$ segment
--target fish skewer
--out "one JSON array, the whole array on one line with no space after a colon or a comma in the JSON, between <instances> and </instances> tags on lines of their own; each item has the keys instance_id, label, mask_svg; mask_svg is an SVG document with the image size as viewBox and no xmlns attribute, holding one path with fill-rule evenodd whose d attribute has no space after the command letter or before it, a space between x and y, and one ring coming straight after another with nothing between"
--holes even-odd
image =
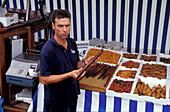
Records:
<instances>
[{"instance_id":1,"label":"fish skewer","mask_svg":"<svg viewBox=\"0 0 170 112\"><path fill-rule=\"evenodd\" d=\"M74 83L84 72L85 71L89 68L92 63L103 53L103 49L101 49L101 50L94 58L93 56L93 60L84 67L81 71L78 76L73 82ZM83 78L78 79L81 80Z\"/></svg>"}]
</instances>

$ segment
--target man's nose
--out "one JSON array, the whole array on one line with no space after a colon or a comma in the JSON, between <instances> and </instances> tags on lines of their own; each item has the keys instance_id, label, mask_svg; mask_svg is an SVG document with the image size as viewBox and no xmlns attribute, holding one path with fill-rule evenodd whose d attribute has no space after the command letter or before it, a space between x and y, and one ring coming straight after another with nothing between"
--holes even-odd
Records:
<instances>
[{"instance_id":1,"label":"man's nose","mask_svg":"<svg viewBox=\"0 0 170 112\"><path fill-rule=\"evenodd\" d=\"M63 31L67 31L67 27L65 25L63 28Z\"/></svg>"}]
</instances>

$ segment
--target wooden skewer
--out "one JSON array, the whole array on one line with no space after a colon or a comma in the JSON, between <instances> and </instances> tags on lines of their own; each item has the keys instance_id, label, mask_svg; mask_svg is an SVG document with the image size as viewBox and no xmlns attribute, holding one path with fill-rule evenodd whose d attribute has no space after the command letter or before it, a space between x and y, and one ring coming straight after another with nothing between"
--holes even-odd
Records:
<instances>
[{"instance_id":1,"label":"wooden skewer","mask_svg":"<svg viewBox=\"0 0 170 112\"><path fill-rule=\"evenodd\" d=\"M98 78L99 79L103 77L108 71L110 67L111 66L107 66L107 64L104 70L103 70L101 74Z\"/></svg>"},{"instance_id":2,"label":"wooden skewer","mask_svg":"<svg viewBox=\"0 0 170 112\"><path fill-rule=\"evenodd\" d=\"M88 70L88 72L87 70L85 76L88 77L89 77L93 70L95 69L93 68L99 66L96 64L95 66L91 66Z\"/></svg>"},{"instance_id":3,"label":"wooden skewer","mask_svg":"<svg viewBox=\"0 0 170 112\"><path fill-rule=\"evenodd\" d=\"M94 57L92 61L85 66L80 72L78 76L73 82L74 83L84 72L85 71L89 68L92 63L103 53L103 49L101 49L101 51ZM81 79L80 77L79 81Z\"/></svg>"},{"instance_id":4,"label":"wooden skewer","mask_svg":"<svg viewBox=\"0 0 170 112\"><path fill-rule=\"evenodd\" d=\"M93 74L92 75L93 79L98 73L100 73L104 66L103 63L102 66L101 64L99 68L97 68L97 71Z\"/></svg>"},{"instance_id":5,"label":"wooden skewer","mask_svg":"<svg viewBox=\"0 0 170 112\"><path fill-rule=\"evenodd\" d=\"M96 75L101 74L106 70L107 66L105 64L101 69Z\"/></svg>"},{"instance_id":6,"label":"wooden skewer","mask_svg":"<svg viewBox=\"0 0 170 112\"><path fill-rule=\"evenodd\" d=\"M109 75L110 75L111 71L112 73L111 69L113 68L111 68L103 75L102 79L103 79Z\"/></svg>"},{"instance_id":7,"label":"wooden skewer","mask_svg":"<svg viewBox=\"0 0 170 112\"><path fill-rule=\"evenodd\" d=\"M116 69L115 67L111 67L109 71L102 79L103 79L109 76L109 77L114 74L114 73Z\"/></svg>"},{"instance_id":8,"label":"wooden skewer","mask_svg":"<svg viewBox=\"0 0 170 112\"><path fill-rule=\"evenodd\" d=\"M92 69L92 67L90 67L86 72L86 74L90 73L90 72Z\"/></svg>"},{"instance_id":9,"label":"wooden skewer","mask_svg":"<svg viewBox=\"0 0 170 112\"><path fill-rule=\"evenodd\" d=\"M113 75L114 71L115 73L115 68L113 67L111 67L108 72L102 79L103 79L111 75Z\"/></svg>"},{"instance_id":10,"label":"wooden skewer","mask_svg":"<svg viewBox=\"0 0 170 112\"><path fill-rule=\"evenodd\" d=\"M98 66L94 66L88 75L87 78L91 76L95 73L97 72L101 65L99 64L96 65Z\"/></svg>"}]
</instances>

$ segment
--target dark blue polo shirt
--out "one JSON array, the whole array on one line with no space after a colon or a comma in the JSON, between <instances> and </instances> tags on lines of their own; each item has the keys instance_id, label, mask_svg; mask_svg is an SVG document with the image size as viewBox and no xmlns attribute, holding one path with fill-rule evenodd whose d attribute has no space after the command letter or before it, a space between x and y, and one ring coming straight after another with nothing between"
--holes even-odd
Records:
<instances>
[{"instance_id":1,"label":"dark blue polo shirt","mask_svg":"<svg viewBox=\"0 0 170 112\"><path fill-rule=\"evenodd\" d=\"M67 38L68 46L67 50L62 46L58 44L56 40L53 38L50 39L50 40L46 42L41 51L40 58L40 70L41 76L60 75L77 69L77 63L79 60L78 52L77 50L77 46L74 40L70 38ZM72 83L74 80L74 78L69 78L60 82L52 84L46 85L44 85L45 93L45 94L44 98L46 103L51 104L61 104L68 103L73 100L77 99L78 95L80 91L78 82L72 84Z\"/></svg>"}]
</instances>

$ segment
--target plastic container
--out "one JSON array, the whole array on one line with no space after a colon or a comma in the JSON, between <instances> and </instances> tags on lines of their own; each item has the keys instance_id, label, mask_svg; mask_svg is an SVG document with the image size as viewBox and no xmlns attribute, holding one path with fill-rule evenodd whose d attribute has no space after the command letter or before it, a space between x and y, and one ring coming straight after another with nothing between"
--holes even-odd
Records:
<instances>
[{"instance_id":1,"label":"plastic container","mask_svg":"<svg viewBox=\"0 0 170 112\"><path fill-rule=\"evenodd\" d=\"M3 105L4 100L0 95L0 112L3 112L2 103Z\"/></svg>"},{"instance_id":2,"label":"plastic container","mask_svg":"<svg viewBox=\"0 0 170 112\"><path fill-rule=\"evenodd\" d=\"M0 112L3 112L3 109L1 105L0 106Z\"/></svg>"}]
</instances>

